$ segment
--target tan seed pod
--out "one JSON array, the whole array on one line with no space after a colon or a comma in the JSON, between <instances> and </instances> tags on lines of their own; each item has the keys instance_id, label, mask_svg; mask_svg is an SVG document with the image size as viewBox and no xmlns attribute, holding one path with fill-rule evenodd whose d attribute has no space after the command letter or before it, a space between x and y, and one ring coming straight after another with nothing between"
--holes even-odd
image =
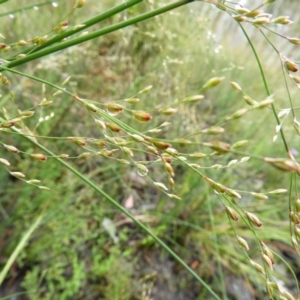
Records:
<instances>
[{"instance_id":1,"label":"tan seed pod","mask_svg":"<svg viewBox=\"0 0 300 300\"><path fill-rule=\"evenodd\" d=\"M269 257L265 254L262 254L262 257L267 266L272 270L273 270L273 266L272 262Z\"/></svg>"},{"instance_id":2,"label":"tan seed pod","mask_svg":"<svg viewBox=\"0 0 300 300\"><path fill-rule=\"evenodd\" d=\"M151 120L152 118L152 117L148 112L142 111L133 111L133 116L134 114L135 119L141 122L147 122Z\"/></svg>"},{"instance_id":3,"label":"tan seed pod","mask_svg":"<svg viewBox=\"0 0 300 300\"><path fill-rule=\"evenodd\" d=\"M235 210L228 206L225 206L226 212L227 214L232 220L237 221L239 220L239 218L238 214Z\"/></svg>"},{"instance_id":4,"label":"tan seed pod","mask_svg":"<svg viewBox=\"0 0 300 300\"><path fill-rule=\"evenodd\" d=\"M45 154L36 153L34 154L30 154L30 156L36 160L40 161L44 161L47 160L47 156L43 155Z\"/></svg>"},{"instance_id":5,"label":"tan seed pod","mask_svg":"<svg viewBox=\"0 0 300 300\"><path fill-rule=\"evenodd\" d=\"M246 212L246 215L251 223L256 226L259 227L263 226L262 225L262 223L256 215L252 213L248 212Z\"/></svg>"},{"instance_id":6,"label":"tan seed pod","mask_svg":"<svg viewBox=\"0 0 300 300\"><path fill-rule=\"evenodd\" d=\"M257 263L251 260L251 263L258 273L263 274L264 276L265 273L263 267Z\"/></svg>"},{"instance_id":7,"label":"tan seed pod","mask_svg":"<svg viewBox=\"0 0 300 300\"><path fill-rule=\"evenodd\" d=\"M238 236L238 238L237 236L238 242L243 249L247 251L249 251L249 247L247 241L244 239Z\"/></svg>"},{"instance_id":8,"label":"tan seed pod","mask_svg":"<svg viewBox=\"0 0 300 300\"><path fill-rule=\"evenodd\" d=\"M298 70L298 66L293 62L289 60L286 60L285 63L285 65L288 71L295 72L299 71Z\"/></svg>"}]
</instances>

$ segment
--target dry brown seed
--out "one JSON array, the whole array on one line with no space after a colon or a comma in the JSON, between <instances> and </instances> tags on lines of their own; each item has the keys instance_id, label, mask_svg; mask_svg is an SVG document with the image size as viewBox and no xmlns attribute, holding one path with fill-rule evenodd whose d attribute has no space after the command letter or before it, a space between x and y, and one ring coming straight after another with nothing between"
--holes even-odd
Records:
<instances>
[{"instance_id":1,"label":"dry brown seed","mask_svg":"<svg viewBox=\"0 0 300 300\"><path fill-rule=\"evenodd\" d=\"M160 141L151 141L154 146L159 149L164 150L171 147L172 145L168 143Z\"/></svg>"},{"instance_id":2,"label":"dry brown seed","mask_svg":"<svg viewBox=\"0 0 300 300\"><path fill-rule=\"evenodd\" d=\"M112 115L115 115L113 116L120 114L118 113L122 112L123 108L121 105L113 103L108 103L106 106L107 111Z\"/></svg>"},{"instance_id":3,"label":"dry brown seed","mask_svg":"<svg viewBox=\"0 0 300 300\"><path fill-rule=\"evenodd\" d=\"M247 251L249 251L249 247L247 241L244 239L238 236L238 238L237 236L238 242L243 249Z\"/></svg>"},{"instance_id":4,"label":"dry brown seed","mask_svg":"<svg viewBox=\"0 0 300 300\"><path fill-rule=\"evenodd\" d=\"M292 74L289 75L296 84L300 84L300 77L296 75Z\"/></svg>"},{"instance_id":5,"label":"dry brown seed","mask_svg":"<svg viewBox=\"0 0 300 300\"><path fill-rule=\"evenodd\" d=\"M273 254L269 248L262 242L261 243L261 244L263 248L263 253L268 256L272 263L273 265L275 262Z\"/></svg>"},{"instance_id":6,"label":"dry brown seed","mask_svg":"<svg viewBox=\"0 0 300 300\"><path fill-rule=\"evenodd\" d=\"M43 161L47 160L47 156L43 155L45 154L35 153L37 154L30 154L31 157L39 161Z\"/></svg>"},{"instance_id":7,"label":"dry brown seed","mask_svg":"<svg viewBox=\"0 0 300 300\"><path fill-rule=\"evenodd\" d=\"M97 146L102 147L106 146L106 142L102 140L95 140L94 139L93 144Z\"/></svg>"},{"instance_id":8,"label":"dry brown seed","mask_svg":"<svg viewBox=\"0 0 300 300\"><path fill-rule=\"evenodd\" d=\"M170 174L170 176L174 177L175 175L174 169L173 169L172 165L167 162L165 162L164 165L165 170Z\"/></svg>"},{"instance_id":9,"label":"dry brown seed","mask_svg":"<svg viewBox=\"0 0 300 300\"><path fill-rule=\"evenodd\" d=\"M75 143L75 144L80 146L84 146L88 143L87 142L85 138L73 137L67 137L66 139L71 141Z\"/></svg>"},{"instance_id":10,"label":"dry brown seed","mask_svg":"<svg viewBox=\"0 0 300 300\"><path fill-rule=\"evenodd\" d=\"M141 122L147 122L151 120L152 118L152 117L148 112L142 111L133 111L133 116L134 114L135 119Z\"/></svg>"},{"instance_id":11,"label":"dry brown seed","mask_svg":"<svg viewBox=\"0 0 300 300\"><path fill-rule=\"evenodd\" d=\"M221 193L226 193L227 188L221 184L218 183L203 175L202 176L202 177L216 192Z\"/></svg>"},{"instance_id":12,"label":"dry brown seed","mask_svg":"<svg viewBox=\"0 0 300 300\"><path fill-rule=\"evenodd\" d=\"M300 224L300 220L297 214L291 211L289 215L290 217L291 222L292 222L297 225L298 225Z\"/></svg>"},{"instance_id":13,"label":"dry brown seed","mask_svg":"<svg viewBox=\"0 0 300 300\"><path fill-rule=\"evenodd\" d=\"M15 153L19 153L20 152L19 149L18 149L15 147L11 145L9 145L3 144L4 147L9 151Z\"/></svg>"},{"instance_id":14,"label":"dry brown seed","mask_svg":"<svg viewBox=\"0 0 300 300\"><path fill-rule=\"evenodd\" d=\"M97 106L91 103L85 103L85 107L90 111L93 112L97 112L98 108Z\"/></svg>"},{"instance_id":15,"label":"dry brown seed","mask_svg":"<svg viewBox=\"0 0 300 300\"><path fill-rule=\"evenodd\" d=\"M246 214L246 215L253 225L258 226L256 227L260 227L262 226L262 222L259 219L255 214L249 212L245 212Z\"/></svg>"},{"instance_id":16,"label":"dry brown seed","mask_svg":"<svg viewBox=\"0 0 300 300\"><path fill-rule=\"evenodd\" d=\"M238 15L234 16L233 15L233 19L237 21L238 22L244 22L248 20L246 16Z\"/></svg>"},{"instance_id":17,"label":"dry brown seed","mask_svg":"<svg viewBox=\"0 0 300 300\"><path fill-rule=\"evenodd\" d=\"M112 123L105 123L106 127L110 129L111 131L116 132L120 132L121 130L116 124Z\"/></svg>"},{"instance_id":18,"label":"dry brown seed","mask_svg":"<svg viewBox=\"0 0 300 300\"><path fill-rule=\"evenodd\" d=\"M296 72L298 71L298 67L294 62L287 60L285 61L285 65L287 69L288 70L292 72Z\"/></svg>"},{"instance_id":19,"label":"dry brown seed","mask_svg":"<svg viewBox=\"0 0 300 300\"><path fill-rule=\"evenodd\" d=\"M5 128L9 128L15 125L15 123L11 121L8 121L0 123L0 127Z\"/></svg>"},{"instance_id":20,"label":"dry brown seed","mask_svg":"<svg viewBox=\"0 0 300 300\"><path fill-rule=\"evenodd\" d=\"M228 206L225 206L226 212L227 214L232 220L237 221L239 220L239 218L238 214L235 210Z\"/></svg>"}]
</instances>

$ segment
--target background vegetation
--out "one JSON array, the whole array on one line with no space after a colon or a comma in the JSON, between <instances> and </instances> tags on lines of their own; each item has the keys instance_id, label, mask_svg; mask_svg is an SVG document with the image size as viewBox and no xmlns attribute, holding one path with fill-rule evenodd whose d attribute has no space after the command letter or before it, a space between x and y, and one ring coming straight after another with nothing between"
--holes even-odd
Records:
<instances>
[{"instance_id":1,"label":"background vegetation","mask_svg":"<svg viewBox=\"0 0 300 300\"><path fill-rule=\"evenodd\" d=\"M17 247L22 246L2 283L0 291L1 299L274 299L296 299L298 292L299 261L297 251L297 213L290 220L289 212L297 208L297 170L279 170L263 161L264 157L288 159L270 103L260 110L246 103L245 94L259 102L269 98L253 52L237 22L224 11L224 1L219 1L219 7L199 0L159 16L21 65L13 69L59 86L70 77L63 87L70 92L115 115L105 104L112 103L127 106L116 118L147 136L152 136L156 142L170 143L181 154L165 153L158 144L159 157L141 144L130 142L125 150L112 139L116 137L125 138L125 134L99 128L95 122L95 113L66 93L58 94L55 87L3 70L11 85L2 80L0 104L2 123L20 115L20 111L35 111L34 115L18 124L19 135L2 126L0 156L11 164L0 169L0 263L4 270ZM117 5L123 1L87 1L83 7L73 10L76 1L20 1L1 1L1 58L10 61L21 59L35 38L56 35L50 31L65 20L71 28ZM297 108L297 86L291 81L276 52L260 32L260 26L246 22L244 26L259 54L284 132L290 150L296 160L298 155ZM43 161L31 154L44 153L29 139L24 139L24 135L35 136L37 141L56 155L69 154L66 161L124 207L171 248L209 285L219 298L215 297L164 249L128 217L50 155ZM281 33L283 37L264 31L278 51L293 61L299 61L296 45L288 42L284 36L293 36L300 30L292 5L296 2L277 1L261 8L275 17L290 15L295 23L288 26L270 24L268 28ZM148 0L110 17L75 36L80 36L142 14L169 2ZM151 121L142 123L137 120L131 110L148 112L152 117ZM245 211L255 214L264 225L258 229L243 215ZM265 243L276 259L272 272L268 270L268 261L262 254L272 256L259 242ZM172 180L166 163L170 160L175 174L175 188L171 193ZM224 195L218 183L243 196L237 200L236 194ZM228 151L220 148L246 140L242 147ZM220 78L217 87L203 88L210 78ZM140 176L136 163L149 169L147 176ZM88 145L81 144L82 139L71 140L66 137L84 137L90 139ZM250 110L238 118L231 115L242 109ZM200 102L188 97L199 94L204 95ZM140 98L139 102L130 104L121 100ZM230 209L238 210L240 221L234 222L235 214ZM94 140L105 142L102 147L91 145ZM247 240L250 250L239 240L237 235ZM13 172L23 172L27 182ZM243 90L239 90L229 82L237 82ZM22 239L31 228L30 234L22 245ZM260 264L263 269L251 264L250 259ZM256 9L255 3L249 3L249 10ZM202 176L194 172L199 165ZM209 185L203 176L214 180ZM36 178L42 183L27 181ZM26 41L29 45L21 45L19 41ZM167 193L161 183L169 188ZM18 151L6 146L13 145ZM135 154L130 162L131 151Z\"/></svg>"}]
</instances>

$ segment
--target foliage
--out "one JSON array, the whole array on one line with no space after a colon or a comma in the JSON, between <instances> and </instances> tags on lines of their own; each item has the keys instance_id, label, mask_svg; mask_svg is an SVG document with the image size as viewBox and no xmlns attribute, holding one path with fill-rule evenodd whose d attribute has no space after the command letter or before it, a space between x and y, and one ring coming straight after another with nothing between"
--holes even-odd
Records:
<instances>
[{"instance_id":1,"label":"foliage","mask_svg":"<svg viewBox=\"0 0 300 300\"><path fill-rule=\"evenodd\" d=\"M299 251L299 205L297 179L300 170L297 160L297 137L300 131L295 100L300 80L297 75L298 63L293 51L300 41L284 29L293 21L275 11L277 6L283 14L285 7L270 0L250 9L221 0L194 1L182 0L163 6L153 1L130 0L123 1L73 1L46 1L35 5L19 0L18 5L5 1L0 3L6 11L1 16L3 23L1 37L1 138L0 161L3 166L0 173L2 222L1 226L2 244L0 281L4 287L0 293L12 294L19 291L30 299L163 299L161 280L168 282L165 293L179 299L239 299L243 289L248 298L292 299L299 296L296 255ZM240 287L236 292L231 281L238 283ZM249 45L239 42L243 36ZM274 9L274 16L265 12ZM231 24L229 28L223 25L225 21ZM274 70L274 60L280 62ZM164 268L158 266L163 260Z\"/></svg>"}]
</instances>

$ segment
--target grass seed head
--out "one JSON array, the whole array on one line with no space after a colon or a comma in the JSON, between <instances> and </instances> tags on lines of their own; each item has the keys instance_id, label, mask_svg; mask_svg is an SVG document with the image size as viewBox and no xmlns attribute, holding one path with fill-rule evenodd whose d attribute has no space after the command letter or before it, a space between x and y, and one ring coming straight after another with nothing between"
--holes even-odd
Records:
<instances>
[{"instance_id":1,"label":"grass seed head","mask_svg":"<svg viewBox=\"0 0 300 300\"><path fill-rule=\"evenodd\" d=\"M262 254L263 261L264 261L271 271L272 269L273 271L273 266L272 262L269 257L265 254Z\"/></svg>"},{"instance_id":2,"label":"grass seed head","mask_svg":"<svg viewBox=\"0 0 300 300\"><path fill-rule=\"evenodd\" d=\"M300 224L300 220L298 216L295 212L291 211L289 215L290 217L291 223L292 221L295 225L299 225Z\"/></svg>"},{"instance_id":3,"label":"grass seed head","mask_svg":"<svg viewBox=\"0 0 300 300\"><path fill-rule=\"evenodd\" d=\"M152 117L148 112L142 111L133 111L133 116L134 114L135 119L141 122L147 122L151 120L152 118Z\"/></svg>"},{"instance_id":4,"label":"grass seed head","mask_svg":"<svg viewBox=\"0 0 300 300\"><path fill-rule=\"evenodd\" d=\"M171 147L172 145L166 142L161 141L157 141L153 140L154 141L151 141L154 146L158 149L163 150L165 150Z\"/></svg>"},{"instance_id":5,"label":"grass seed head","mask_svg":"<svg viewBox=\"0 0 300 300\"><path fill-rule=\"evenodd\" d=\"M26 177L23 173L19 172L10 172L11 175L18 178L25 178Z\"/></svg>"},{"instance_id":6,"label":"grass seed head","mask_svg":"<svg viewBox=\"0 0 300 300\"><path fill-rule=\"evenodd\" d=\"M9 161L3 158L0 158L0 164L7 166L11 165L10 164Z\"/></svg>"},{"instance_id":7,"label":"grass seed head","mask_svg":"<svg viewBox=\"0 0 300 300\"><path fill-rule=\"evenodd\" d=\"M232 220L237 221L239 220L239 218L238 214L235 210L228 206L225 206L226 212L227 214Z\"/></svg>"},{"instance_id":8,"label":"grass seed head","mask_svg":"<svg viewBox=\"0 0 300 300\"><path fill-rule=\"evenodd\" d=\"M258 273L259 273L263 275L265 274L263 267L257 263L251 260L250 261L251 263Z\"/></svg>"},{"instance_id":9,"label":"grass seed head","mask_svg":"<svg viewBox=\"0 0 300 300\"><path fill-rule=\"evenodd\" d=\"M136 98L129 98L125 99L122 101L132 104L136 103L140 101L140 99Z\"/></svg>"},{"instance_id":10,"label":"grass seed head","mask_svg":"<svg viewBox=\"0 0 300 300\"><path fill-rule=\"evenodd\" d=\"M291 37L286 37L286 38L290 43L298 45L300 44L300 39L299 38Z\"/></svg>"},{"instance_id":11,"label":"grass seed head","mask_svg":"<svg viewBox=\"0 0 300 300\"><path fill-rule=\"evenodd\" d=\"M166 170L171 177L174 177L175 175L175 174L174 170L171 164L166 162L164 164L165 171Z\"/></svg>"},{"instance_id":12,"label":"grass seed head","mask_svg":"<svg viewBox=\"0 0 300 300\"><path fill-rule=\"evenodd\" d=\"M78 8L82 8L85 4L86 0L78 0L74 7L74 9Z\"/></svg>"},{"instance_id":13,"label":"grass seed head","mask_svg":"<svg viewBox=\"0 0 300 300\"><path fill-rule=\"evenodd\" d=\"M244 239L238 236L238 238L237 236L238 242L243 249L247 251L249 251L249 247L247 241Z\"/></svg>"},{"instance_id":14,"label":"grass seed head","mask_svg":"<svg viewBox=\"0 0 300 300\"><path fill-rule=\"evenodd\" d=\"M300 213L300 199L299 198L295 200L295 206L297 213Z\"/></svg>"},{"instance_id":15,"label":"grass seed head","mask_svg":"<svg viewBox=\"0 0 300 300\"><path fill-rule=\"evenodd\" d=\"M106 127L112 131L115 132L119 132L121 131L120 127L113 123L105 123Z\"/></svg>"},{"instance_id":16,"label":"grass seed head","mask_svg":"<svg viewBox=\"0 0 300 300\"><path fill-rule=\"evenodd\" d=\"M114 103L109 103L106 105L106 109L109 114L113 116L115 116L122 112L123 108L121 105Z\"/></svg>"},{"instance_id":17,"label":"grass seed head","mask_svg":"<svg viewBox=\"0 0 300 300\"><path fill-rule=\"evenodd\" d=\"M75 143L76 145L81 146L82 146L82 147L87 145L87 142L85 138L75 137L67 137L67 140L69 140Z\"/></svg>"},{"instance_id":18,"label":"grass seed head","mask_svg":"<svg viewBox=\"0 0 300 300\"><path fill-rule=\"evenodd\" d=\"M298 66L293 62L289 60L286 60L285 63L285 65L288 71L295 72L299 71L298 70Z\"/></svg>"},{"instance_id":19,"label":"grass seed head","mask_svg":"<svg viewBox=\"0 0 300 300\"><path fill-rule=\"evenodd\" d=\"M257 227L261 227L262 225L262 223L256 215L252 213L248 212L246 212L246 215L251 223Z\"/></svg>"},{"instance_id":20,"label":"grass seed head","mask_svg":"<svg viewBox=\"0 0 300 300\"><path fill-rule=\"evenodd\" d=\"M280 16L276 18L273 21L273 23L284 25L288 25L293 23L293 21L289 20L289 16Z\"/></svg>"},{"instance_id":21,"label":"grass seed head","mask_svg":"<svg viewBox=\"0 0 300 300\"><path fill-rule=\"evenodd\" d=\"M153 182L154 185L161 190L166 191L168 191L168 189L163 183L159 182Z\"/></svg>"},{"instance_id":22,"label":"grass seed head","mask_svg":"<svg viewBox=\"0 0 300 300\"><path fill-rule=\"evenodd\" d=\"M267 162L278 169L288 172L299 172L300 168L297 162L291 160L279 158L269 158L267 157L263 159L266 163Z\"/></svg>"},{"instance_id":23,"label":"grass seed head","mask_svg":"<svg viewBox=\"0 0 300 300\"><path fill-rule=\"evenodd\" d=\"M20 152L19 149L18 150L15 146L3 144L4 147L10 152L15 153L19 153Z\"/></svg>"},{"instance_id":24,"label":"grass seed head","mask_svg":"<svg viewBox=\"0 0 300 300\"><path fill-rule=\"evenodd\" d=\"M235 90L242 91L242 89L238 83L234 82L230 82L231 85Z\"/></svg>"},{"instance_id":25,"label":"grass seed head","mask_svg":"<svg viewBox=\"0 0 300 300\"><path fill-rule=\"evenodd\" d=\"M43 155L45 154L35 153L37 154L30 154L30 156L36 160L41 161L45 161L47 160L47 156Z\"/></svg>"},{"instance_id":26,"label":"grass seed head","mask_svg":"<svg viewBox=\"0 0 300 300\"><path fill-rule=\"evenodd\" d=\"M167 115L172 115L176 113L177 113L178 110L175 108L167 108L163 109L161 109L158 111L162 114Z\"/></svg>"},{"instance_id":27,"label":"grass seed head","mask_svg":"<svg viewBox=\"0 0 300 300\"><path fill-rule=\"evenodd\" d=\"M226 77L214 77L210 79L203 85L203 88L212 88L220 84L225 78Z\"/></svg>"}]
</instances>

